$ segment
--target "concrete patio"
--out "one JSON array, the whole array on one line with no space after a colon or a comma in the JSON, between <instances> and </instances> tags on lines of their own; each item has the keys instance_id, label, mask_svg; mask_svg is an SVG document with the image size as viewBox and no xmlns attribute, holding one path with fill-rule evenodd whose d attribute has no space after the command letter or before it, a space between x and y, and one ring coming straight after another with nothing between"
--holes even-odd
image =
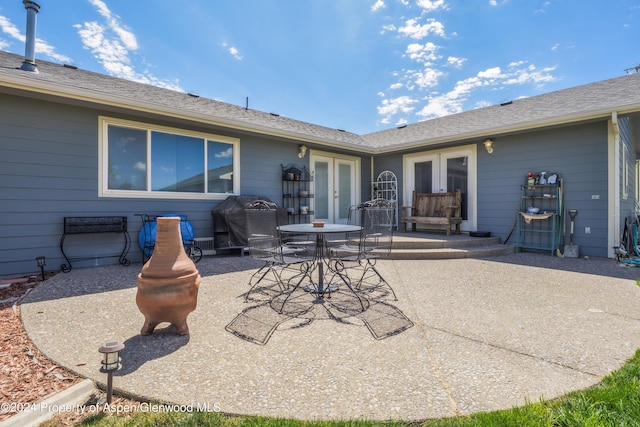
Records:
<instances>
[{"instance_id":1,"label":"concrete patio","mask_svg":"<svg viewBox=\"0 0 640 427\"><path fill-rule=\"evenodd\" d=\"M412 322L404 330L377 338L357 315L337 318L320 303L305 316L282 319L262 346L226 331L225 327L253 304L242 299L251 273L261 265L249 257L229 256L205 257L197 266L202 276L197 310L189 316L190 336L178 336L162 325L151 337L138 335L144 319L135 304L136 279L142 265L79 268L51 278L30 293L22 303L23 326L37 347L49 358L79 374L103 384L107 377L99 372L100 358L97 347L114 339L127 345L121 356L123 367L114 377L115 390L141 399L218 408L223 412L314 420L360 419L383 420L423 420L513 407L543 398L548 400L597 383L602 377L622 366L640 346L640 290L635 281L640 272L607 259L558 259L546 255L521 253L484 259L418 260L386 260L378 262L378 268L395 290L399 300L385 302ZM263 320L268 324L276 313L265 310ZM383 310L370 316L393 316Z\"/></svg>"}]
</instances>

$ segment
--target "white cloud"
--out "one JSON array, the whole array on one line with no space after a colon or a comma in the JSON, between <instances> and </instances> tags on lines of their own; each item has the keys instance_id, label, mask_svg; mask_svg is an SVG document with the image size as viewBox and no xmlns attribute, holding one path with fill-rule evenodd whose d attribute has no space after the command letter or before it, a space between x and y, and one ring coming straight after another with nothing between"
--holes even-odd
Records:
<instances>
[{"instance_id":1,"label":"white cloud","mask_svg":"<svg viewBox=\"0 0 640 427\"><path fill-rule=\"evenodd\" d=\"M448 53L448 41L458 34L444 26L445 18L438 20L429 17L429 13L437 10L448 11L446 0L396 0L406 6L407 15L398 16L395 25L388 22L381 33L392 32L399 36L411 39L401 56L407 61L418 66L405 66L391 73L392 82L388 85L388 91L393 90L393 97L380 94L380 102L378 107L379 123L388 124L394 122L415 121L416 115L421 120L462 112L466 109L489 105L490 101L483 99L483 95L494 94L511 86L533 86L537 88L555 79L553 72L556 66L539 69L525 61L513 61L507 65L488 67L479 71L468 72L469 60L456 52ZM488 0L491 7L499 7L509 3L509 0ZM432 42L436 36L444 39L440 46ZM544 0L543 7L548 7L550 3ZM415 13L419 8L420 16Z\"/></svg>"},{"instance_id":2,"label":"white cloud","mask_svg":"<svg viewBox=\"0 0 640 427\"><path fill-rule=\"evenodd\" d=\"M471 91L483 85L482 79L477 77L473 77L457 82L452 90L446 93L439 95L429 96L425 99L429 102L420 110L415 114L426 119L439 117L452 114L458 113L463 111L463 104L467 99Z\"/></svg>"},{"instance_id":3,"label":"white cloud","mask_svg":"<svg viewBox=\"0 0 640 427\"><path fill-rule=\"evenodd\" d=\"M242 60L243 57L240 55L239 50L235 47L233 46L229 47L227 43L223 43L222 45L232 56L233 57L238 60Z\"/></svg>"},{"instance_id":4,"label":"white cloud","mask_svg":"<svg viewBox=\"0 0 640 427\"><path fill-rule=\"evenodd\" d=\"M497 78L504 77L504 74L502 74L500 67L494 67L478 73L478 77L488 79L492 79Z\"/></svg>"},{"instance_id":5,"label":"white cloud","mask_svg":"<svg viewBox=\"0 0 640 427\"><path fill-rule=\"evenodd\" d=\"M422 71L418 71L413 74L413 82L421 89L429 87L433 87L437 86L439 79L444 73L436 69L431 68L427 67Z\"/></svg>"},{"instance_id":6,"label":"white cloud","mask_svg":"<svg viewBox=\"0 0 640 427\"><path fill-rule=\"evenodd\" d=\"M233 157L233 148L231 147L226 150L219 153L216 153L214 157L217 158L229 158Z\"/></svg>"},{"instance_id":7,"label":"white cloud","mask_svg":"<svg viewBox=\"0 0 640 427\"><path fill-rule=\"evenodd\" d=\"M82 40L84 47L91 50L108 74L125 79L146 83L151 83L152 79L147 76L138 74L130 64L129 50L117 39L110 38L107 33L108 29L96 22L86 22L81 26L75 25Z\"/></svg>"},{"instance_id":8,"label":"white cloud","mask_svg":"<svg viewBox=\"0 0 640 427\"><path fill-rule=\"evenodd\" d=\"M439 8L444 8L444 0L417 0L417 4L421 9L422 7L426 12L436 10Z\"/></svg>"},{"instance_id":9,"label":"white cloud","mask_svg":"<svg viewBox=\"0 0 640 427\"><path fill-rule=\"evenodd\" d=\"M435 53L439 47L429 41L423 45L419 43L413 43L408 45L405 54L412 60L423 63L430 63L438 59L438 57Z\"/></svg>"},{"instance_id":10,"label":"white cloud","mask_svg":"<svg viewBox=\"0 0 640 427\"><path fill-rule=\"evenodd\" d=\"M529 83L538 84L555 80L551 73L556 67L549 67L539 70L533 65L528 65L523 68L516 68L527 64L521 61L509 64L509 71L503 72L500 67L494 67L478 72L477 75L457 82L452 90L447 93L425 97L427 103L423 108L416 112L417 115L427 119L439 117L450 114L458 113L463 111L464 104L469 98L473 92L481 88L499 87L513 85L521 85ZM486 102L478 101L478 105L487 106Z\"/></svg>"},{"instance_id":11,"label":"white cloud","mask_svg":"<svg viewBox=\"0 0 640 427\"><path fill-rule=\"evenodd\" d=\"M552 4L548 1L547 1L542 4L542 7L534 11L535 14L543 14L547 12L547 8Z\"/></svg>"},{"instance_id":12,"label":"white cloud","mask_svg":"<svg viewBox=\"0 0 640 427\"><path fill-rule=\"evenodd\" d=\"M432 18L428 18L427 23L420 25L417 18L411 18L405 22L404 26L400 27L397 31L401 34L408 37L419 40L424 38L432 33L439 36L443 37L445 36L444 25Z\"/></svg>"},{"instance_id":13,"label":"white cloud","mask_svg":"<svg viewBox=\"0 0 640 427\"><path fill-rule=\"evenodd\" d=\"M462 66L466 61L466 59L452 56L447 57L447 64L454 67L455 68L461 68Z\"/></svg>"},{"instance_id":14,"label":"white cloud","mask_svg":"<svg viewBox=\"0 0 640 427\"><path fill-rule=\"evenodd\" d=\"M56 52L54 47L49 44L45 41L37 37L36 36L35 51L37 55L39 53L54 61L62 63L71 63L71 59L67 56ZM7 34L10 37L24 44L26 41L26 36L20 32L17 26L12 23L8 18L0 15L0 27L3 33ZM0 39L0 48L3 49L7 48L11 43Z\"/></svg>"},{"instance_id":15,"label":"white cloud","mask_svg":"<svg viewBox=\"0 0 640 427\"><path fill-rule=\"evenodd\" d=\"M148 72L137 72L131 62L130 53L137 51L138 45L135 34L126 28L120 21L120 17L112 13L104 2L100 0L88 0L92 5L96 7L97 11L105 20L104 24L93 21L75 25L84 47L92 52L94 56L109 74L116 77L179 91L183 91L177 82L162 81Z\"/></svg>"},{"instance_id":16,"label":"white cloud","mask_svg":"<svg viewBox=\"0 0 640 427\"><path fill-rule=\"evenodd\" d=\"M243 59L242 58L239 54L239 50L235 47L231 47L230 49L229 47L229 53L235 58L239 60Z\"/></svg>"},{"instance_id":17,"label":"white cloud","mask_svg":"<svg viewBox=\"0 0 640 427\"><path fill-rule=\"evenodd\" d=\"M89 0L89 2L95 6L100 14L106 19L112 31L117 34L120 39L127 49L132 50L137 50L138 48L137 40L134 34L130 31L124 28L120 23L120 17L116 15L113 15L104 2L100 0Z\"/></svg>"},{"instance_id":18,"label":"white cloud","mask_svg":"<svg viewBox=\"0 0 640 427\"><path fill-rule=\"evenodd\" d=\"M475 103L475 108L481 108L488 107L492 105L489 101L482 100Z\"/></svg>"},{"instance_id":19,"label":"white cloud","mask_svg":"<svg viewBox=\"0 0 640 427\"><path fill-rule=\"evenodd\" d=\"M6 34L15 39L24 43L25 39L25 36L21 34L19 30L9 19L4 16L0 16L0 28L2 28L2 32Z\"/></svg>"},{"instance_id":20,"label":"white cloud","mask_svg":"<svg viewBox=\"0 0 640 427\"><path fill-rule=\"evenodd\" d=\"M440 117L461 112L462 110L460 102L450 99L445 93L445 95L429 98L427 104L419 111L415 114L425 119Z\"/></svg>"},{"instance_id":21,"label":"white cloud","mask_svg":"<svg viewBox=\"0 0 640 427\"><path fill-rule=\"evenodd\" d=\"M380 123L389 124L393 116L399 113L410 114L414 109L413 105L418 101L408 96L402 96L392 99L382 99L381 106L377 107L378 114L384 117L380 121Z\"/></svg>"},{"instance_id":22,"label":"white cloud","mask_svg":"<svg viewBox=\"0 0 640 427\"><path fill-rule=\"evenodd\" d=\"M396 27L396 26L392 24L388 24L383 26L381 32L380 30L380 34L384 34L388 32L395 32L397 28Z\"/></svg>"},{"instance_id":23,"label":"white cloud","mask_svg":"<svg viewBox=\"0 0 640 427\"><path fill-rule=\"evenodd\" d=\"M382 8L386 7L384 1L380 0L378 0L372 5L371 10L375 12L376 11Z\"/></svg>"},{"instance_id":24,"label":"white cloud","mask_svg":"<svg viewBox=\"0 0 640 427\"><path fill-rule=\"evenodd\" d=\"M555 77L550 73L555 70L556 66L543 68L539 70L533 65L530 65L523 69L516 69L511 72L505 82L507 84L514 84L535 83L538 85L549 82L554 81Z\"/></svg>"}]
</instances>

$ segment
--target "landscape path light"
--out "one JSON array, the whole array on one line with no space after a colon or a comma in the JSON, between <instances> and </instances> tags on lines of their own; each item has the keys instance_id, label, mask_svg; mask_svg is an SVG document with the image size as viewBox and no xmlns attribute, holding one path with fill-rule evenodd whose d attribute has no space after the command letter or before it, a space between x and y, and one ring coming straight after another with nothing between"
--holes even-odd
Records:
<instances>
[{"instance_id":1,"label":"landscape path light","mask_svg":"<svg viewBox=\"0 0 640 427\"><path fill-rule=\"evenodd\" d=\"M100 371L108 374L107 389L107 404L111 404L113 384L113 373L121 368L119 352L125 348L125 345L115 341L109 342L99 348L99 352L103 354L103 358Z\"/></svg>"},{"instance_id":2,"label":"landscape path light","mask_svg":"<svg viewBox=\"0 0 640 427\"><path fill-rule=\"evenodd\" d=\"M46 264L46 258L43 256L39 256L35 258L37 259L36 260L38 267L40 267L42 279L43 281L45 280L45 276L44 267Z\"/></svg>"}]
</instances>

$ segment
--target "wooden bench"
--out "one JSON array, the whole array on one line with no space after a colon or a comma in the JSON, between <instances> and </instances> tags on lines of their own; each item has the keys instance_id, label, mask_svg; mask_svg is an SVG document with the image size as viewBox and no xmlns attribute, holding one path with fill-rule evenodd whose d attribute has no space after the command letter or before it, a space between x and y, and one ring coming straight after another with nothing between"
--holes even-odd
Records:
<instances>
[{"instance_id":1,"label":"wooden bench","mask_svg":"<svg viewBox=\"0 0 640 427\"><path fill-rule=\"evenodd\" d=\"M64 217L64 232L60 241L60 249L68 264L61 264L61 270L66 273L72 269L71 260L76 261L87 260L97 258L118 257L120 265L128 266L131 262L125 257L130 247L130 238L127 229L127 216L105 216L103 217ZM119 233L124 235L124 246L121 252L115 255L108 255L97 257L94 256L68 257L64 250L64 244L65 240L68 235L90 234L95 234L98 233Z\"/></svg>"},{"instance_id":2,"label":"wooden bench","mask_svg":"<svg viewBox=\"0 0 640 427\"><path fill-rule=\"evenodd\" d=\"M401 220L402 224L403 232L406 232L408 223L412 223L412 230L416 231L416 224L424 224L443 225L448 227L446 229L447 235L451 235L451 226L455 224L455 234L460 234L461 214L461 203L462 199L460 189L454 192L440 193L421 193L413 192L412 201L412 206L402 206L402 216Z\"/></svg>"}]
</instances>

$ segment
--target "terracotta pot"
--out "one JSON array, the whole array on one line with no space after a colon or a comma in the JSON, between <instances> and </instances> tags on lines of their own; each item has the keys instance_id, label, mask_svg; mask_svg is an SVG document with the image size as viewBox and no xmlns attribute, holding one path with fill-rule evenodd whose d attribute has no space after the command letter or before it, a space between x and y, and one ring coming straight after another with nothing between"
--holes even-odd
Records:
<instances>
[{"instance_id":1,"label":"terracotta pot","mask_svg":"<svg viewBox=\"0 0 640 427\"><path fill-rule=\"evenodd\" d=\"M138 286L136 298L137 306L146 319L141 330L142 335L150 335L160 322L168 322L174 325L177 333L181 335L188 334L187 315L196 309L198 291L201 278L195 264L188 256L184 250L180 229L180 217L157 217L156 241L154 251L151 257L143 267L138 277Z\"/></svg>"}]
</instances>

